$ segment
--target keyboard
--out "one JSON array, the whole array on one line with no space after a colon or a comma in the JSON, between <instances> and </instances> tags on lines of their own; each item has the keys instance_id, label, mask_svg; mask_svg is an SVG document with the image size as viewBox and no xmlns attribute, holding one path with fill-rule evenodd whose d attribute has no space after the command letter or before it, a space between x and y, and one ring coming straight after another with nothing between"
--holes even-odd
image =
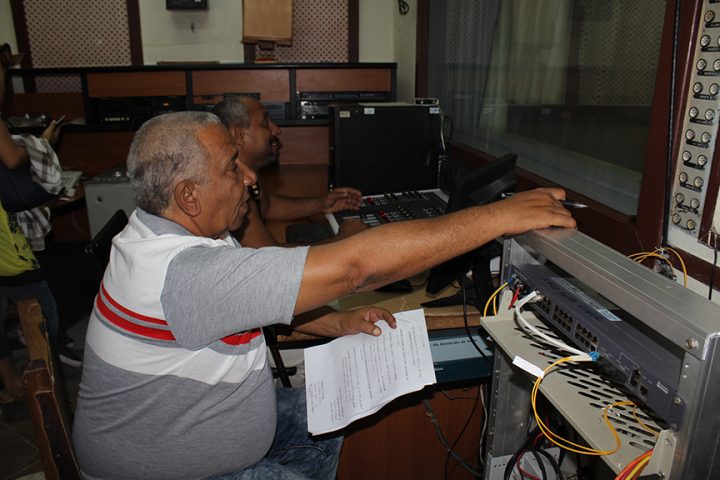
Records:
<instances>
[{"instance_id":1,"label":"keyboard","mask_svg":"<svg viewBox=\"0 0 720 480\"><path fill-rule=\"evenodd\" d=\"M346 220L359 219L370 227L388 223L421 218L437 217L445 213L448 199L447 195L440 189L431 189L427 190L388 193L377 195L364 196L359 210L348 210L326 215L326 219L336 234L341 223Z\"/></svg>"},{"instance_id":2,"label":"keyboard","mask_svg":"<svg viewBox=\"0 0 720 480\"><path fill-rule=\"evenodd\" d=\"M316 223L300 223L298 224L292 224L287 226L285 232L286 240L288 243L300 245L310 245L334 236L334 233L330 226L326 224Z\"/></svg>"}]
</instances>

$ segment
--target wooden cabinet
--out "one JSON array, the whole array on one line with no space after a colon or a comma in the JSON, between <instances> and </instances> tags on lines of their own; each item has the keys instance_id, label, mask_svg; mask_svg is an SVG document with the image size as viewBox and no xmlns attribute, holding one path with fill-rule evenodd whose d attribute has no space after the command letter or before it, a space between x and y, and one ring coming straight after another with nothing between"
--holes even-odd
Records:
<instances>
[{"instance_id":1,"label":"wooden cabinet","mask_svg":"<svg viewBox=\"0 0 720 480\"><path fill-rule=\"evenodd\" d=\"M254 70L229 70L207 71L195 71L191 73L192 87L192 101L194 105L213 105L223 99L225 95L259 94L260 98L263 102L282 102L289 103L291 98L290 85L290 69L256 69Z\"/></svg>"},{"instance_id":2,"label":"wooden cabinet","mask_svg":"<svg viewBox=\"0 0 720 480\"><path fill-rule=\"evenodd\" d=\"M126 97L171 96L185 95L187 90L185 75L183 71L122 71L120 72L94 72L86 74L86 94L88 98L117 97L121 98Z\"/></svg>"},{"instance_id":3,"label":"wooden cabinet","mask_svg":"<svg viewBox=\"0 0 720 480\"><path fill-rule=\"evenodd\" d=\"M329 160L329 144L326 105L342 99L342 103L378 98L390 101L396 100L396 64L391 63L353 64L243 65L227 64L54 69L10 70L9 75L15 79L11 84L23 86L10 99L7 115L48 113L52 119L65 114L70 122L65 125L63 139L59 151L63 165L80 168L89 174L105 171L125 158L133 132L148 118L161 113L182 110L207 110L225 97L235 95L250 95L258 97L264 103L274 122L283 129L281 164L327 164ZM43 93L37 91L54 78L61 79L73 78L81 92ZM308 94L312 95L311 106L302 101Z\"/></svg>"},{"instance_id":4,"label":"wooden cabinet","mask_svg":"<svg viewBox=\"0 0 720 480\"><path fill-rule=\"evenodd\" d=\"M368 68L361 71L355 70L344 70L329 68L297 68L296 73L297 92L350 92L354 91L365 92L394 92L394 71L386 68Z\"/></svg>"},{"instance_id":5,"label":"wooden cabinet","mask_svg":"<svg viewBox=\"0 0 720 480\"><path fill-rule=\"evenodd\" d=\"M455 452L470 465L477 466L483 418L482 405L478 400L480 386L429 393L425 390L401 397L374 415L356 421L345 429L345 441L341 453L337 476L338 480L389 479L398 480L433 479L445 479L459 480L476 478L458 464L450 455L439 439L431 419L427 414L422 401L428 399L441 430Z\"/></svg>"},{"instance_id":6,"label":"wooden cabinet","mask_svg":"<svg viewBox=\"0 0 720 480\"><path fill-rule=\"evenodd\" d=\"M280 166L312 166L321 168L329 164L329 129L325 106L342 98L342 103L372 99L394 101L396 97L396 63L370 63L365 64L300 64L286 65L198 64L136 67L114 67L13 70L8 71L15 93L9 96L3 115L46 114L53 118L66 114L67 120L57 149L62 167L82 170L88 178L108 170L125 161L135 130L147 119L161 113L184 110L209 110L217 102L228 96L245 94L260 97L274 122L282 128ZM86 239L74 229L69 229L71 239ZM324 189L328 187L326 181L319 187L313 183L312 190ZM54 83L53 93L42 91ZM79 217L87 214L83 211L73 213ZM38 134L43 130L40 126L32 132Z\"/></svg>"}]
</instances>

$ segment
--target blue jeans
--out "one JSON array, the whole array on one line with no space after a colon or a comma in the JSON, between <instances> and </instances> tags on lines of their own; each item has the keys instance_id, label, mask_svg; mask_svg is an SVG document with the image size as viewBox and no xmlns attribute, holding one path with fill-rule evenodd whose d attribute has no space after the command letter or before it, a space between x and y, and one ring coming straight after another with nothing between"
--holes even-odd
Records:
<instances>
[{"instance_id":1,"label":"blue jeans","mask_svg":"<svg viewBox=\"0 0 720 480\"><path fill-rule=\"evenodd\" d=\"M11 354L5 334L5 321L7 314L8 299L15 303L22 298L35 297L41 306L45 320L49 338L53 344L57 343L59 324L59 318L56 304L54 298L46 281L41 281L18 286L0 286L0 360Z\"/></svg>"},{"instance_id":2,"label":"blue jeans","mask_svg":"<svg viewBox=\"0 0 720 480\"><path fill-rule=\"evenodd\" d=\"M310 479L325 480L335 479L343 438L341 434L325 435L318 439L311 437L307 430L305 388L277 388L278 422L274 441L268 454L258 463L241 471L214 477L210 480L306 480Z\"/></svg>"}]
</instances>

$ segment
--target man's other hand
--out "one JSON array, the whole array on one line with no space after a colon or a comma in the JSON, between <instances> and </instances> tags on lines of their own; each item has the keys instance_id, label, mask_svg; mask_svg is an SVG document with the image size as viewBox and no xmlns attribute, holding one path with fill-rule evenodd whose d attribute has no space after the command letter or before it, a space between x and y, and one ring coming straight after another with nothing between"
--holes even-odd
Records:
<instances>
[{"instance_id":1,"label":"man's other hand","mask_svg":"<svg viewBox=\"0 0 720 480\"><path fill-rule=\"evenodd\" d=\"M337 311L325 306L296 316L292 323L293 328L298 331L312 335L334 338L361 333L376 336L381 335L381 329L375 324L380 320L385 320L391 328L396 328L396 320L390 312L380 307L365 307L360 309L348 311Z\"/></svg>"},{"instance_id":2,"label":"man's other hand","mask_svg":"<svg viewBox=\"0 0 720 480\"><path fill-rule=\"evenodd\" d=\"M344 210L358 210L362 202L362 193L355 189L347 187L340 187L329 192L321 198L322 213L332 213Z\"/></svg>"},{"instance_id":3,"label":"man's other hand","mask_svg":"<svg viewBox=\"0 0 720 480\"><path fill-rule=\"evenodd\" d=\"M339 312L335 313L340 331L340 335L351 335L359 333L364 333L369 335L378 336L381 334L381 330L375 323L381 320L385 320L391 328L396 328L396 321L393 315L388 311L379 307L369 307L355 310Z\"/></svg>"}]
</instances>

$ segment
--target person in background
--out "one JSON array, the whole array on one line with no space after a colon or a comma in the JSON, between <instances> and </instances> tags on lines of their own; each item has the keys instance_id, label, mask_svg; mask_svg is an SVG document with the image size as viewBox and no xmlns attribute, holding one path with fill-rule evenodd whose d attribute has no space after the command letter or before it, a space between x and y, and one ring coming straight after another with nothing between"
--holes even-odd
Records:
<instances>
[{"instance_id":1,"label":"person in background","mask_svg":"<svg viewBox=\"0 0 720 480\"><path fill-rule=\"evenodd\" d=\"M10 135L4 122L0 122L0 197L6 211L14 214L17 221L34 251L44 250L45 246L44 239L51 229L50 220L50 209L42 205L62 193L62 170L53 147L57 142L60 131L59 125L53 119L39 137L32 135ZM2 73L0 77L0 106L3 103L6 89L6 70L23 56L12 55L6 43L0 49L0 62L2 66Z\"/></svg>"},{"instance_id":2,"label":"person in background","mask_svg":"<svg viewBox=\"0 0 720 480\"><path fill-rule=\"evenodd\" d=\"M363 201L361 191L347 187L336 188L321 196L305 198L296 198L267 193L257 182L250 189L254 200L250 205L250 210L243 226L237 233L237 237L244 246L259 247L278 244L264 225L266 220L280 220L289 221L303 219L314 215L338 212L344 210L357 210ZM281 146L279 138L281 130L269 117L267 112L259 101L251 97L243 96L233 96L225 99L215 105L212 112L218 116L229 131L237 147L244 162L257 173L264 168L277 163ZM336 241L366 229L361 220L343 222L337 236L330 239Z\"/></svg>"},{"instance_id":3,"label":"person in background","mask_svg":"<svg viewBox=\"0 0 720 480\"><path fill-rule=\"evenodd\" d=\"M47 283L44 279L40 266L19 226L0 204L0 377L4 390L0 396L0 405L19 402L24 398L24 390L22 378L14 362L5 332L5 323L9 300L16 301L22 298L35 297L41 305L47 326L49 339L57 339L59 320L54 298Z\"/></svg>"},{"instance_id":4,"label":"person in background","mask_svg":"<svg viewBox=\"0 0 720 480\"><path fill-rule=\"evenodd\" d=\"M18 401L21 397L22 383L11 357L5 331L5 324L8 302L28 297L36 297L41 305L47 326L48 335L62 363L76 368L82 365L82 360L59 339L59 320L56 302L48 285L45 274L33 251L44 250L44 238L50 229L49 210L41 204L62 190L61 173L57 158L51 144L57 141L59 130L53 120L39 138L29 135L11 136L4 122L0 122L0 191L0 203L2 207L0 218L0 319L0 378L5 386L5 395L0 399L0 403ZM0 106L3 102L5 93L5 71L9 64L8 49L2 48L0 52L3 68L0 77ZM24 168L28 170L16 177L14 173ZM13 178L23 178L22 182L13 183ZM6 202L14 205L12 209L6 207Z\"/></svg>"},{"instance_id":5,"label":"person in background","mask_svg":"<svg viewBox=\"0 0 720 480\"><path fill-rule=\"evenodd\" d=\"M395 326L391 313L374 307L330 314L299 325L293 318L350 293L372 289L409 276L474 249L499 236L550 226L575 227L575 221L561 203L565 193L559 189L537 189L489 205L474 207L437 218L385 224L329 244L294 248L244 248L228 233L239 228L250 207L248 187L256 182L256 173L242 162L236 144L218 118L210 113L191 111L160 115L146 122L136 133L126 162L137 206L125 230L114 239L109 262L88 327L83 368L72 439L85 478L178 480L199 478L228 479L335 479L342 437L312 437L308 434L304 388L276 389L273 385L261 327L283 322L305 333L329 337L354 334L380 335L379 320Z\"/></svg>"}]
</instances>

